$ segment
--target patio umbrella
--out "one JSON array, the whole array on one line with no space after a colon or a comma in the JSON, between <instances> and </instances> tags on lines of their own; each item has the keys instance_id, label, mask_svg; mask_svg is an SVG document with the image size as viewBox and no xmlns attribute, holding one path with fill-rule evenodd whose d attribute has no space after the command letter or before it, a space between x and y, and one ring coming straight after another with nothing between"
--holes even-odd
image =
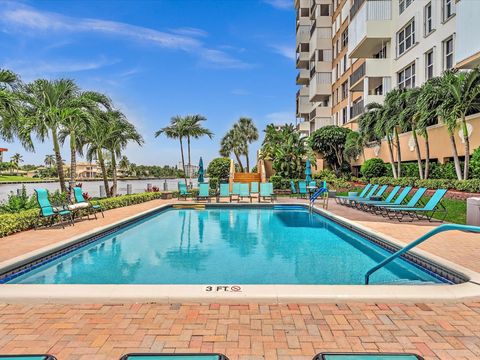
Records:
<instances>
[{"instance_id":1,"label":"patio umbrella","mask_svg":"<svg viewBox=\"0 0 480 360\"><path fill-rule=\"evenodd\" d=\"M312 180L311 175L312 175L311 168L310 160L307 159L306 164L305 174L306 176L306 181L309 182Z\"/></svg>"},{"instance_id":2,"label":"patio umbrella","mask_svg":"<svg viewBox=\"0 0 480 360\"><path fill-rule=\"evenodd\" d=\"M198 183L203 183L204 181L204 174L203 161L202 157L200 157L198 173Z\"/></svg>"}]
</instances>

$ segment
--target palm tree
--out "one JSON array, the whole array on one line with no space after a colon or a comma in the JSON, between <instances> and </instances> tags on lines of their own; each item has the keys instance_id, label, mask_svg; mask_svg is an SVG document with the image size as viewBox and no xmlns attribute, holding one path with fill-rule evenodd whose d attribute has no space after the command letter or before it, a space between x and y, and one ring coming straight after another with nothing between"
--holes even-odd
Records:
<instances>
[{"instance_id":1,"label":"palm tree","mask_svg":"<svg viewBox=\"0 0 480 360\"><path fill-rule=\"evenodd\" d=\"M220 155L224 157L229 157L232 152L235 156L241 172L244 172L244 168L240 156L246 153L245 144L246 146L244 139L241 135L237 129L231 128L225 135L221 140Z\"/></svg>"},{"instance_id":2,"label":"palm tree","mask_svg":"<svg viewBox=\"0 0 480 360\"><path fill-rule=\"evenodd\" d=\"M43 79L39 79L23 87L20 97L22 102L24 115L27 122L27 131L36 134L37 138L42 142L50 136L53 143L53 149L58 167L58 173L61 191L66 193L65 177L62 157L60 151L60 144L58 134L61 124L62 118L65 114L66 109L69 109L71 101L79 91L77 86L73 80L65 79L55 80L51 81Z\"/></svg>"},{"instance_id":3,"label":"palm tree","mask_svg":"<svg viewBox=\"0 0 480 360\"><path fill-rule=\"evenodd\" d=\"M458 119L460 119L460 125L463 137L465 152L465 157L463 175L464 180L468 179L470 152L470 143L467 125L465 118L470 113L480 110L480 71L478 68L468 72L447 71L443 74L443 83L445 91L445 100L443 106L441 106L441 112L447 125L451 129L456 129Z\"/></svg>"},{"instance_id":4,"label":"palm tree","mask_svg":"<svg viewBox=\"0 0 480 360\"><path fill-rule=\"evenodd\" d=\"M171 118L170 125L166 127L162 128L155 132L155 137L162 135L160 134L165 134L167 138L178 139L180 144L181 154L182 166L184 173L184 178L186 186L187 184L187 180L185 168L184 152L183 147L183 140L186 136L186 120L178 115Z\"/></svg>"},{"instance_id":5,"label":"palm tree","mask_svg":"<svg viewBox=\"0 0 480 360\"><path fill-rule=\"evenodd\" d=\"M251 118L242 117L234 126L234 131L238 132L239 136L243 138L244 143L243 147L245 152L242 154L246 156L246 164L247 172L250 172L249 151L248 144L258 140L259 136L258 131L253 122Z\"/></svg>"},{"instance_id":6,"label":"palm tree","mask_svg":"<svg viewBox=\"0 0 480 360\"><path fill-rule=\"evenodd\" d=\"M18 175L18 171L20 163L23 162L23 158L21 154L17 153L15 153L11 158L11 163L14 164L16 170Z\"/></svg>"},{"instance_id":7,"label":"palm tree","mask_svg":"<svg viewBox=\"0 0 480 360\"><path fill-rule=\"evenodd\" d=\"M401 93L405 90L396 89L392 89L385 97L383 108L381 127L383 127L387 137L391 139L392 155L393 153L393 147L396 147L397 157L397 162L396 177L401 177L401 152L399 136L400 124L400 113L403 108Z\"/></svg>"},{"instance_id":8,"label":"palm tree","mask_svg":"<svg viewBox=\"0 0 480 360\"><path fill-rule=\"evenodd\" d=\"M130 171L130 167L131 165L129 159L126 157L128 156L123 155L119 161L118 165L120 170L121 170L125 173L127 173ZM134 165L133 163L132 165Z\"/></svg>"},{"instance_id":9,"label":"palm tree","mask_svg":"<svg viewBox=\"0 0 480 360\"><path fill-rule=\"evenodd\" d=\"M209 129L202 127L201 122L206 121L205 117L199 114L194 115L189 115L184 118L185 122L184 126L185 134L187 141L188 166L189 177L191 181L192 176L191 157L191 138L197 139L203 136L207 136L212 140L213 134Z\"/></svg>"},{"instance_id":10,"label":"palm tree","mask_svg":"<svg viewBox=\"0 0 480 360\"><path fill-rule=\"evenodd\" d=\"M49 168L53 168L51 167L55 165L55 155L46 155L44 161L45 165Z\"/></svg>"},{"instance_id":11,"label":"palm tree","mask_svg":"<svg viewBox=\"0 0 480 360\"><path fill-rule=\"evenodd\" d=\"M117 196L117 158L121 156L121 151L126 148L129 142L133 141L139 145L143 144L143 139L132 124L128 122L124 114L119 111L107 111L108 119L108 124L106 146L110 153L111 159L112 174L113 184L110 196Z\"/></svg>"}]
</instances>

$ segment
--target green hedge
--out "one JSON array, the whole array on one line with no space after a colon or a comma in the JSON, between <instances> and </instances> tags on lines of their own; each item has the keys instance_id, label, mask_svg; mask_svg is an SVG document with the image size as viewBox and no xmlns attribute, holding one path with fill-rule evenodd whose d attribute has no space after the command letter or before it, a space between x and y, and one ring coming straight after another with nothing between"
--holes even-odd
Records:
<instances>
[{"instance_id":1,"label":"green hedge","mask_svg":"<svg viewBox=\"0 0 480 360\"><path fill-rule=\"evenodd\" d=\"M34 228L38 215L38 209L31 209L28 210L10 214L0 214L0 237L2 237L18 232ZM93 202L101 205L104 210L112 209L141 203L156 199L161 198L161 192L148 192L150 193L145 193L119 196L112 198L101 199Z\"/></svg>"},{"instance_id":2,"label":"green hedge","mask_svg":"<svg viewBox=\"0 0 480 360\"><path fill-rule=\"evenodd\" d=\"M327 182L329 189L349 189L352 187L349 182L341 178L337 178L333 172L327 170L323 170L319 174L315 174L313 178L319 183L324 180ZM274 189L289 190L291 189L290 180L277 175L272 175L269 180L273 185ZM293 179L296 185L300 181L305 181L305 179Z\"/></svg>"},{"instance_id":3,"label":"green hedge","mask_svg":"<svg viewBox=\"0 0 480 360\"><path fill-rule=\"evenodd\" d=\"M425 179L423 180L412 177L404 177L397 179L390 177L371 178L370 180L362 179L364 183L368 182L383 185L424 187L430 189L440 189L442 188L451 189L468 192L480 192L480 179L459 180L447 179Z\"/></svg>"}]
</instances>

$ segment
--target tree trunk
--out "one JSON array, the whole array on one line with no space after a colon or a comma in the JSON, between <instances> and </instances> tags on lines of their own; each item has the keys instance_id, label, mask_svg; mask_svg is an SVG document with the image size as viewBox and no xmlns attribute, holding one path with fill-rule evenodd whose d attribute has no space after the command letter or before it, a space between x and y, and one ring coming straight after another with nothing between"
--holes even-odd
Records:
<instances>
[{"instance_id":1,"label":"tree trunk","mask_svg":"<svg viewBox=\"0 0 480 360\"><path fill-rule=\"evenodd\" d=\"M52 129L52 137L54 149L57 165L57 169L60 185L61 192L66 193L65 177L62 158L61 156L59 143L57 134L55 129Z\"/></svg>"},{"instance_id":2,"label":"tree trunk","mask_svg":"<svg viewBox=\"0 0 480 360\"><path fill-rule=\"evenodd\" d=\"M187 178L185 168L185 163L183 147L183 142L181 137L179 138L181 150L182 168L183 166L184 175L185 185L189 186L188 185L187 182Z\"/></svg>"},{"instance_id":3,"label":"tree trunk","mask_svg":"<svg viewBox=\"0 0 480 360\"><path fill-rule=\"evenodd\" d=\"M396 129L395 127L394 132L395 139L397 146L397 177L400 178L401 176L401 150L399 136L397 127Z\"/></svg>"},{"instance_id":4,"label":"tree trunk","mask_svg":"<svg viewBox=\"0 0 480 360\"><path fill-rule=\"evenodd\" d=\"M191 149L190 140L190 136L187 136L187 140L188 154L188 162L189 178L191 184L192 182L192 175L191 158Z\"/></svg>"},{"instance_id":5,"label":"tree trunk","mask_svg":"<svg viewBox=\"0 0 480 360\"><path fill-rule=\"evenodd\" d=\"M468 131L467 124L465 120L465 114L462 114L462 119L461 117L462 123L462 128L464 140L465 153L464 168L464 172L463 176L464 180L467 180L469 175L469 170L470 150L470 144L468 135Z\"/></svg>"},{"instance_id":6,"label":"tree trunk","mask_svg":"<svg viewBox=\"0 0 480 360\"><path fill-rule=\"evenodd\" d=\"M428 179L429 177L429 159L430 155L429 140L428 133L429 132L425 131L425 136L424 134L426 152L425 155L426 159L425 160L425 168L424 179Z\"/></svg>"},{"instance_id":7,"label":"tree trunk","mask_svg":"<svg viewBox=\"0 0 480 360\"><path fill-rule=\"evenodd\" d=\"M248 153L245 154L246 158L246 167L247 173L250 172L250 168L249 157Z\"/></svg>"},{"instance_id":8,"label":"tree trunk","mask_svg":"<svg viewBox=\"0 0 480 360\"><path fill-rule=\"evenodd\" d=\"M241 172L244 172L244 168L239 155L235 152L234 153L234 154L237 160L238 165L239 164Z\"/></svg>"},{"instance_id":9,"label":"tree trunk","mask_svg":"<svg viewBox=\"0 0 480 360\"><path fill-rule=\"evenodd\" d=\"M101 168L104 185L107 197L110 197L111 195L108 181L106 168L105 167L105 163L103 157L103 155L101 149L97 151L97 156L100 167Z\"/></svg>"},{"instance_id":10,"label":"tree trunk","mask_svg":"<svg viewBox=\"0 0 480 360\"><path fill-rule=\"evenodd\" d=\"M76 168L76 149L75 132L71 130L70 137L70 149L71 155L70 176L70 180L69 184L70 196L73 200L73 187L75 186Z\"/></svg>"},{"instance_id":11,"label":"tree trunk","mask_svg":"<svg viewBox=\"0 0 480 360\"><path fill-rule=\"evenodd\" d=\"M387 145L388 145L390 161L392 169L393 177L396 178L397 178L397 174L395 164L392 145L392 141L389 135L387 135Z\"/></svg>"},{"instance_id":12,"label":"tree trunk","mask_svg":"<svg viewBox=\"0 0 480 360\"><path fill-rule=\"evenodd\" d=\"M112 180L113 180L111 196L113 196L113 197L117 195L117 170L115 153L112 150L111 154L112 172Z\"/></svg>"},{"instance_id":13,"label":"tree trunk","mask_svg":"<svg viewBox=\"0 0 480 360\"><path fill-rule=\"evenodd\" d=\"M462 172L459 159L458 156L458 152L456 146L455 140L454 133L449 131L449 136L451 144L452 150L452 154L454 159L454 163L457 177L458 181L462 179Z\"/></svg>"},{"instance_id":14,"label":"tree trunk","mask_svg":"<svg viewBox=\"0 0 480 360\"><path fill-rule=\"evenodd\" d=\"M423 173L422 163L420 150L419 147L418 138L415 129L412 129L412 135L414 140L416 153L417 159L418 168L419 174L419 178L422 179L424 178Z\"/></svg>"}]
</instances>

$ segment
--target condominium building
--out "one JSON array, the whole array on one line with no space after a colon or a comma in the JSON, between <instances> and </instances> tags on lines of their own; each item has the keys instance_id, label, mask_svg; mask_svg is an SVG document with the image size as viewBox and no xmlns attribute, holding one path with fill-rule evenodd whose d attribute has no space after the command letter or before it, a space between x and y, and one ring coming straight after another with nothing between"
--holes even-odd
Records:
<instances>
[{"instance_id":1,"label":"condominium building","mask_svg":"<svg viewBox=\"0 0 480 360\"><path fill-rule=\"evenodd\" d=\"M297 114L300 132L309 133L329 123L356 129L356 120L365 110L366 105L373 102L382 102L386 93L396 87L401 88L418 86L427 80L455 66L458 60L461 68L480 64L480 41L473 37L475 26L479 27L477 18L480 13L480 1L459 0L294 0L297 16L297 84L301 86L297 93Z\"/></svg>"}]
</instances>

